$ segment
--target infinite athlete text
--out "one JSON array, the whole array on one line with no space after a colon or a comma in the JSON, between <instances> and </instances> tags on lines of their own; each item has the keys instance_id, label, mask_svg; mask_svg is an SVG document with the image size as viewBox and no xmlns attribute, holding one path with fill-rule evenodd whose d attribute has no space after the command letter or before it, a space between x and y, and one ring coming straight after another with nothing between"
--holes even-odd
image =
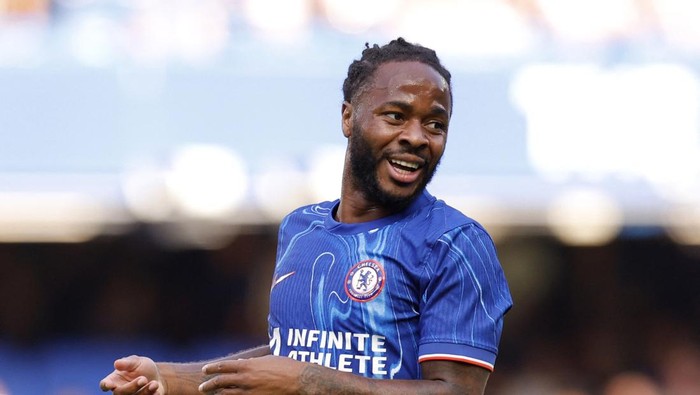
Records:
<instances>
[{"instance_id":1,"label":"infinite athlete text","mask_svg":"<svg viewBox=\"0 0 700 395\"><path fill-rule=\"evenodd\" d=\"M274 328L270 344L273 354L280 355L280 348L282 344L292 349L285 355L299 361L314 363L341 371L365 374L369 373L375 376L387 376L386 340L385 336L359 333L289 328L286 332L286 340L282 342L280 328ZM339 353L338 351L349 351Z\"/></svg>"}]
</instances>

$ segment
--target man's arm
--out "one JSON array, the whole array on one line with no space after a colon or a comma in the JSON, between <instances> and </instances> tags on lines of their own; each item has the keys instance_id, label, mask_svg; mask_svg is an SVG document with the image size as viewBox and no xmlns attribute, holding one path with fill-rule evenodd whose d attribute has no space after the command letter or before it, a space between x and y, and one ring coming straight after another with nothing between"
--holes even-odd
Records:
<instances>
[{"instance_id":1,"label":"man's arm","mask_svg":"<svg viewBox=\"0 0 700 395\"><path fill-rule=\"evenodd\" d=\"M165 394L193 394L202 395L197 389L206 378L201 368L206 364L232 360L260 357L270 354L269 346L266 345L243 351L210 361L191 363L157 363L158 368L165 385Z\"/></svg>"},{"instance_id":2,"label":"man's arm","mask_svg":"<svg viewBox=\"0 0 700 395\"><path fill-rule=\"evenodd\" d=\"M212 377L200 386L200 391L208 393L227 388L238 388L260 393L289 394L384 394L442 394L483 395L490 372L484 368L459 362L445 361L426 361L421 364L423 380L387 380L371 379L335 370L314 364L296 361L285 357L267 356L260 358L220 361L204 366L203 371Z\"/></svg>"},{"instance_id":3,"label":"man's arm","mask_svg":"<svg viewBox=\"0 0 700 395\"><path fill-rule=\"evenodd\" d=\"M148 357L131 356L117 360L114 364L115 370L100 382L100 388L104 391L112 391L114 395L132 395L137 393L141 395L190 394L200 394L198 387L206 379L201 367L208 363L216 363L221 361L260 357L270 354L269 346L265 345L208 361L203 362L181 363L155 362Z\"/></svg>"}]
</instances>

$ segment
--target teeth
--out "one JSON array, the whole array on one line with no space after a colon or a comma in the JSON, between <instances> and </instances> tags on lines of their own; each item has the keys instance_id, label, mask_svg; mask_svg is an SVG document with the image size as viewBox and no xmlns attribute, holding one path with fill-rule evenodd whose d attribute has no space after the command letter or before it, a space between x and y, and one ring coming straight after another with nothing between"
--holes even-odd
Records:
<instances>
[{"instance_id":1,"label":"teeth","mask_svg":"<svg viewBox=\"0 0 700 395\"><path fill-rule=\"evenodd\" d=\"M405 167L413 169L417 169L419 166L417 163L409 162L398 160L391 160L392 163Z\"/></svg>"}]
</instances>

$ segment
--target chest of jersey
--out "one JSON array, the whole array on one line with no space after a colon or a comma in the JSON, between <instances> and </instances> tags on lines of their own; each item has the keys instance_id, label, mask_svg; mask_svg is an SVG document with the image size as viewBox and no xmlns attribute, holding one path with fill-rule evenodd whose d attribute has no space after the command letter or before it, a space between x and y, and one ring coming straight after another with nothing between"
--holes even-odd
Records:
<instances>
[{"instance_id":1,"label":"chest of jersey","mask_svg":"<svg viewBox=\"0 0 700 395\"><path fill-rule=\"evenodd\" d=\"M420 270L415 259L407 262L406 249L400 248L401 240L389 229L355 235L332 235L320 229L297 235L281 245L270 295L270 313L269 318L271 345L273 353L373 377L386 378L417 374L416 354L420 298Z\"/></svg>"}]
</instances>

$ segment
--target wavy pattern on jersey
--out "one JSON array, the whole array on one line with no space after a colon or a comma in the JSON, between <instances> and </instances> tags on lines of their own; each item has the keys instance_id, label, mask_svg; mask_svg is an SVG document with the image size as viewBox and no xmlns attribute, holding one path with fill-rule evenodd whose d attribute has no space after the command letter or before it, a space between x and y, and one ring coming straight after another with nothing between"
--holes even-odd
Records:
<instances>
[{"instance_id":1,"label":"wavy pattern on jersey","mask_svg":"<svg viewBox=\"0 0 700 395\"><path fill-rule=\"evenodd\" d=\"M359 303L357 307L361 309L363 322L366 333L380 334L391 339L397 339L398 355L402 356L403 352L400 339L402 335L398 325L398 319L388 287L394 287L393 276L400 271L392 270L395 263L391 257L395 256L396 247L399 243L395 238L395 225L390 225L378 230L360 234L353 237L357 242L357 248L353 251L364 251L366 254L358 254L353 261L358 262L370 259L377 261L382 265L387 273L385 288L376 299L368 303ZM391 378L401 370L402 361L400 357L389 363L388 370ZM396 322L395 326L391 327L386 325L387 322Z\"/></svg>"},{"instance_id":2,"label":"wavy pattern on jersey","mask_svg":"<svg viewBox=\"0 0 700 395\"><path fill-rule=\"evenodd\" d=\"M317 206L311 206L302 210L303 213L309 215L317 216L318 220L310 221L307 228L292 235L292 239L288 242L282 238L287 234L284 232L279 232L280 236L279 243L284 243L289 246L283 251L278 251L277 262L278 267L284 263L288 252L293 251L296 243L299 239L313 232L317 228L323 226L323 218L331 211L316 205ZM280 230L286 227L291 219L291 217L286 217L280 225Z\"/></svg>"},{"instance_id":3,"label":"wavy pattern on jersey","mask_svg":"<svg viewBox=\"0 0 700 395\"><path fill-rule=\"evenodd\" d=\"M324 251L315 258L312 267L312 271L309 281L309 292L308 297L314 328L326 331L349 331L355 333L377 334L393 339L401 338L401 333L398 326L387 328L384 323L397 321L388 292L383 292L375 299L368 303L353 302L345 293L339 293L336 286L328 282L337 280L337 271L334 272L335 265L339 264L334 254L328 251ZM353 264L364 260L371 259L378 261L387 269L384 250L392 244L386 242L391 234L391 226L379 231L368 234L361 234L340 238L329 239L336 245L328 247L336 251L341 250L346 252L347 257L343 259L344 265L341 272L345 273ZM401 370L401 357L390 362L387 367L391 377ZM343 351L333 350L333 361L337 362L338 354ZM364 351L365 355L378 356L369 351ZM295 239L302 238L308 233L295 236ZM338 323L348 325L341 328L337 327ZM403 355L403 350L399 349L399 355Z\"/></svg>"},{"instance_id":4,"label":"wavy pattern on jersey","mask_svg":"<svg viewBox=\"0 0 700 395\"><path fill-rule=\"evenodd\" d=\"M388 279L386 284L387 290L381 295L382 307L382 314L385 323L375 323L375 330L381 330L386 336L396 340L396 348L395 353L397 357L388 367L389 375L392 379L400 372L403 366L404 354L404 345L409 337L411 345L417 348L417 342L415 337L417 333L416 326L409 320L398 314L399 310L396 303L391 296L395 293L388 290L389 288L396 290L398 295L411 300L414 295L406 285L411 281L406 278L404 270L391 270L397 262L390 260L385 260L385 270L390 270L392 274L387 274ZM387 257L399 257L399 247L401 243L398 237L406 224L400 222L389 226L375 233L377 240L375 254ZM415 368L407 367L411 374L418 375L419 371ZM385 322L393 322L393 326L388 326ZM414 313L418 316L418 312L413 309Z\"/></svg>"},{"instance_id":5,"label":"wavy pattern on jersey","mask_svg":"<svg viewBox=\"0 0 700 395\"><path fill-rule=\"evenodd\" d=\"M497 344L500 336L498 317L492 316L492 306L509 302L502 298L503 292L497 285L501 283L496 269L500 267L492 261L494 256L490 251L490 246L485 243L484 235L473 227L462 227L443 235L438 241L449 251L448 256L451 263L455 265L459 277L460 291L459 305L455 307L457 311L463 311L471 306L471 314L470 345L483 347L484 328L492 328L490 333L492 344ZM457 337L459 332L463 332L465 328L458 328L455 324L451 341L460 342L464 340Z\"/></svg>"},{"instance_id":6,"label":"wavy pattern on jersey","mask_svg":"<svg viewBox=\"0 0 700 395\"><path fill-rule=\"evenodd\" d=\"M284 279L272 288L269 320L271 343L278 340L280 355L325 353L332 361L324 360L324 364L338 367L338 361L349 354L372 357L373 361L387 357L383 378L420 378L419 361L438 360L455 360L492 368L495 361L504 313L512 303L492 240L479 224L431 196L426 192L408 209L399 215L361 224L342 224L333 219L331 213L337 202L326 202L301 208L290 214L281 224L275 278ZM345 289L345 278L355 264L370 259L382 264L385 274L384 288L373 300L361 301L351 299ZM386 352L366 348L360 352L357 344L337 346L337 350L316 342L288 341L297 329L311 329L329 333L380 335L386 338ZM371 377L373 373L357 371L358 360L353 360L353 372Z\"/></svg>"}]
</instances>

